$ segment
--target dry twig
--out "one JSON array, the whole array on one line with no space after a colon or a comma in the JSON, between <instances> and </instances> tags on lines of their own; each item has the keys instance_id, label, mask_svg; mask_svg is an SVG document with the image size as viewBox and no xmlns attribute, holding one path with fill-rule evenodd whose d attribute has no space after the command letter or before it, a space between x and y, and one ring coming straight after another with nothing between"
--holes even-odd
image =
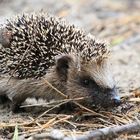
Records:
<instances>
[{"instance_id":1,"label":"dry twig","mask_svg":"<svg viewBox=\"0 0 140 140\"><path fill-rule=\"evenodd\" d=\"M106 140L106 139L118 137L119 135L126 134L132 134L140 132L140 124L139 122L136 122L132 123L120 126L108 127L104 128L91 131L83 135L79 135L65 136L62 132L58 130L54 130L50 133L49 134L45 133L39 134L34 135L34 139L37 140L39 140L41 138L48 138L54 140L54 139L57 140L74 140L72 139L79 140L90 140L94 139L95 140ZM58 135L54 134L56 133L60 135Z\"/></svg>"}]
</instances>

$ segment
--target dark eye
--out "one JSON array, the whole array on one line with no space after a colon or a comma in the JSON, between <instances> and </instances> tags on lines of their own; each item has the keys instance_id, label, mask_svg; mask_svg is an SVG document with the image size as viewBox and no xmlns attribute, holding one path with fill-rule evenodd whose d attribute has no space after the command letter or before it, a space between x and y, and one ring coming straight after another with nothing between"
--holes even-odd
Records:
<instances>
[{"instance_id":1,"label":"dark eye","mask_svg":"<svg viewBox=\"0 0 140 140\"><path fill-rule=\"evenodd\" d=\"M87 77L79 77L79 81L80 85L86 88L93 88L91 89L95 88L98 88L98 86L94 80L89 77L85 76Z\"/></svg>"},{"instance_id":2,"label":"dark eye","mask_svg":"<svg viewBox=\"0 0 140 140\"><path fill-rule=\"evenodd\" d=\"M79 81L80 79L80 84L85 87L89 87L91 85L92 81L89 77L80 77Z\"/></svg>"},{"instance_id":3,"label":"dark eye","mask_svg":"<svg viewBox=\"0 0 140 140\"><path fill-rule=\"evenodd\" d=\"M90 84L90 80L88 79L83 79L83 81L82 81L85 86L88 86Z\"/></svg>"}]
</instances>

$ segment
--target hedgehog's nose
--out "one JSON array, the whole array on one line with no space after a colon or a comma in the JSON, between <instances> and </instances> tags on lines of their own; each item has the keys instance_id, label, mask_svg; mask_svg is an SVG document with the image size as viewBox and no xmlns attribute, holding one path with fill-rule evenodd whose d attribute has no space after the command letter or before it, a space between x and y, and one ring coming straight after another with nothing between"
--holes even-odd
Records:
<instances>
[{"instance_id":1,"label":"hedgehog's nose","mask_svg":"<svg viewBox=\"0 0 140 140\"><path fill-rule=\"evenodd\" d=\"M109 92L111 96L111 101L114 106L119 106L121 104L121 100L118 94L118 90L114 87L114 88L109 90Z\"/></svg>"},{"instance_id":2,"label":"hedgehog's nose","mask_svg":"<svg viewBox=\"0 0 140 140\"><path fill-rule=\"evenodd\" d=\"M112 101L115 106L119 106L121 104L121 100L119 96L116 96L112 98Z\"/></svg>"}]
</instances>

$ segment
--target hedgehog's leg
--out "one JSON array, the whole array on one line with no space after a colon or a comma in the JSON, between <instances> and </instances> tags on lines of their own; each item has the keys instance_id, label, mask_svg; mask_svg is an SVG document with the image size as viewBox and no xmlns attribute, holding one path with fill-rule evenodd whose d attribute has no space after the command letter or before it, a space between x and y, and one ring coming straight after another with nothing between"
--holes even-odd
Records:
<instances>
[{"instance_id":1,"label":"hedgehog's leg","mask_svg":"<svg viewBox=\"0 0 140 140\"><path fill-rule=\"evenodd\" d=\"M28 84L25 85L26 82L24 81L12 78L9 81L9 76L8 78L0 77L0 97L2 101L1 103L3 103L4 100L9 99L12 103L12 108L13 112L19 112L21 110L20 107L21 103L25 101L25 99L30 95L26 93L28 92L27 91L28 87L26 87Z\"/></svg>"},{"instance_id":2,"label":"hedgehog's leg","mask_svg":"<svg viewBox=\"0 0 140 140\"><path fill-rule=\"evenodd\" d=\"M10 101L10 100L7 95L7 91L8 92L6 84L5 85L6 81L4 80L2 80L4 79L0 77L0 104L3 104L9 101Z\"/></svg>"},{"instance_id":3,"label":"hedgehog's leg","mask_svg":"<svg viewBox=\"0 0 140 140\"><path fill-rule=\"evenodd\" d=\"M5 95L0 95L0 104L3 104L9 101L9 98Z\"/></svg>"},{"instance_id":4,"label":"hedgehog's leg","mask_svg":"<svg viewBox=\"0 0 140 140\"><path fill-rule=\"evenodd\" d=\"M20 108L21 104L26 100L26 97L22 97L16 96L12 99L12 111L15 113L24 112L25 111L24 108Z\"/></svg>"},{"instance_id":5,"label":"hedgehog's leg","mask_svg":"<svg viewBox=\"0 0 140 140\"><path fill-rule=\"evenodd\" d=\"M17 79L12 79L11 83L12 85L10 93L8 96L12 101L13 102L12 109L13 112L17 112L24 111L24 109L19 107L21 106L20 105L28 98L38 98L40 96L42 97L44 94L43 92L41 95L40 94L42 90L43 89L39 87L42 86L38 83L41 82L36 80L30 79L25 79L21 80Z\"/></svg>"},{"instance_id":6,"label":"hedgehog's leg","mask_svg":"<svg viewBox=\"0 0 140 140\"><path fill-rule=\"evenodd\" d=\"M8 95L8 96L12 101L12 111L15 113L21 112L25 111L24 108L20 108L21 104L29 97L31 97L34 95L31 93L30 92L31 89L26 82L23 82L19 80L16 82L20 83L18 84L17 85L13 87L11 94Z\"/></svg>"}]
</instances>

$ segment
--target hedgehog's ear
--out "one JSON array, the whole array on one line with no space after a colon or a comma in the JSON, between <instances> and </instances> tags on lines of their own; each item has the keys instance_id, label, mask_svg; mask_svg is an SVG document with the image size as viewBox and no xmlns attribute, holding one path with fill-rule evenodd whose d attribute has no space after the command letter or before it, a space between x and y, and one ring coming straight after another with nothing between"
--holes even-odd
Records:
<instances>
[{"instance_id":1,"label":"hedgehog's ear","mask_svg":"<svg viewBox=\"0 0 140 140\"><path fill-rule=\"evenodd\" d=\"M61 79L62 78L64 79L62 80L67 80L67 78L68 70L72 61L72 57L71 57L68 55L63 55L56 58L56 68L57 72Z\"/></svg>"},{"instance_id":2,"label":"hedgehog's ear","mask_svg":"<svg viewBox=\"0 0 140 140\"><path fill-rule=\"evenodd\" d=\"M0 44L2 44L4 46L8 46L10 44L11 36L12 36L11 32L4 28L1 28L0 31Z\"/></svg>"}]
</instances>

